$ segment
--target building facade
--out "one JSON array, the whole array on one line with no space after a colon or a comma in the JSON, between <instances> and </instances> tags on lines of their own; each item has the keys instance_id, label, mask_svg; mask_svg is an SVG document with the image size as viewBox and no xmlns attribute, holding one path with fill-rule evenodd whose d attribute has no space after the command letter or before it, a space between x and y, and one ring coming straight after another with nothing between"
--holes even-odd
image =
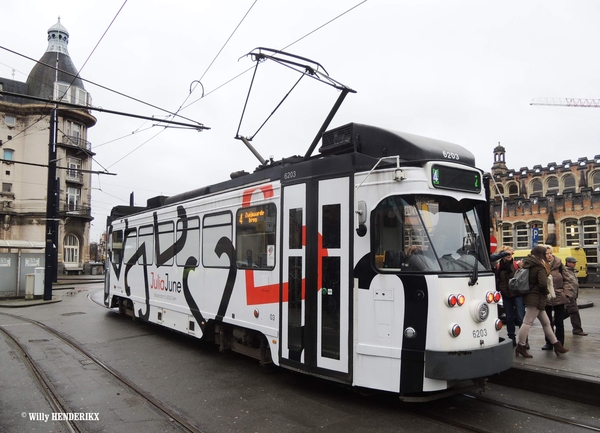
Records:
<instances>
[{"instance_id":1,"label":"building facade","mask_svg":"<svg viewBox=\"0 0 600 433\"><path fill-rule=\"evenodd\" d=\"M546 166L536 165L531 169L524 167L517 170L507 168L505 148L499 144L494 150L493 179L490 183L491 195L491 214L493 226L492 235L496 237L499 249L503 244L518 249L530 249L537 243L545 243L560 247L583 247L589 264L597 264L599 260L600 230L600 154L591 159L582 156L575 162L567 160L559 164L554 162L550 163Z\"/></svg>"},{"instance_id":2,"label":"building facade","mask_svg":"<svg viewBox=\"0 0 600 433\"><path fill-rule=\"evenodd\" d=\"M31 71L25 83L0 77L0 89L12 95L0 95L0 180L2 187L0 194L0 245L5 253L9 246L18 242L45 242L46 208L48 197L48 161L50 137L50 114L55 105L44 101L59 100L83 106L80 108L70 108L58 107L57 169L58 201L58 273L83 272L85 263L89 262L89 235L91 218L91 168L93 152L87 137L88 129L95 125L96 119L86 107L91 105L91 99L68 53L69 33L59 21L48 30L48 45L45 53ZM42 99L38 100L13 95L24 95Z\"/></svg>"}]
</instances>

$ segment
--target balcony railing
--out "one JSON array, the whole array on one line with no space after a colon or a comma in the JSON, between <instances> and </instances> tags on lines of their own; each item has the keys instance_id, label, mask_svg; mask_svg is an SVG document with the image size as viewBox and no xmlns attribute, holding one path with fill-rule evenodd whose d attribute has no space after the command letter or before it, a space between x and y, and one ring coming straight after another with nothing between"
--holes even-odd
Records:
<instances>
[{"instance_id":1,"label":"balcony railing","mask_svg":"<svg viewBox=\"0 0 600 433\"><path fill-rule=\"evenodd\" d=\"M61 206L60 216L70 216L87 217L87 218L91 217L91 208L88 206L84 206L71 203L66 203Z\"/></svg>"},{"instance_id":2,"label":"balcony railing","mask_svg":"<svg viewBox=\"0 0 600 433\"><path fill-rule=\"evenodd\" d=\"M91 144L90 142L75 136L64 135L63 134L61 143L67 145L78 147L85 150L90 151L91 151Z\"/></svg>"},{"instance_id":3,"label":"balcony railing","mask_svg":"<svg viewBox=\"0 0 600 433\"><path fill-rule=\"evenodd\" d=\"M83 174L80 170L74 169L67 169L66 172L66 181L75 182L82 184L83 184Z\"/></svg>"}]
</instances>

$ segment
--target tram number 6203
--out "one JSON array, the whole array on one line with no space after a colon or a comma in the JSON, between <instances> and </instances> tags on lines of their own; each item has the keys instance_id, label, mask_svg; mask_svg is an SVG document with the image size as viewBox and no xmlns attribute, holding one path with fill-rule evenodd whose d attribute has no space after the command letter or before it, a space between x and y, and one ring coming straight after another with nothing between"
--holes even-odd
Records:
<instances>
[{"instance_id":1,"label":"tram number 6203","mask_svg":"<svg viewBox=\"0 0 600 433\"><path fill-rule=\"evenodd\" d=\"M482 338L487 336L487 329L480 329L476 330L473 330L473 338Z\"/></svg>"}]
</instances>

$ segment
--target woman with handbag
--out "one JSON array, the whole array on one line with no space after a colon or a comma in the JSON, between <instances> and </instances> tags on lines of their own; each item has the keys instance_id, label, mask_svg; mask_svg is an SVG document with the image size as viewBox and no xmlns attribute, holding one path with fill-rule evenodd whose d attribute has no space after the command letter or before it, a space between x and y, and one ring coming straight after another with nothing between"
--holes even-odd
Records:
<instances>
[{"instance_id":1,"label":"woman with handbag","mask_svg":"<svg viewBox=\"0 0 600 433\"><path fill-rule=\"evenodd\" d=\"M529 284L531 289L530 293L524 295L524 302L526 310L522 325L518 334L518 344L515 352L515 356L521 355L526 358L532 358L525 348L525 343L527 339L529 331L536 317L541 324L546 337L552 345L557 356L568 351L557 338L553 331L548 317L545 310L547 300L549 292L548 285L548 277L550 273L550 269L548 265L545 261L546 255L546 247L538 245L532 249L530 254L522 261L522 267L529 270Z\"/></svg>"}]
</instances>

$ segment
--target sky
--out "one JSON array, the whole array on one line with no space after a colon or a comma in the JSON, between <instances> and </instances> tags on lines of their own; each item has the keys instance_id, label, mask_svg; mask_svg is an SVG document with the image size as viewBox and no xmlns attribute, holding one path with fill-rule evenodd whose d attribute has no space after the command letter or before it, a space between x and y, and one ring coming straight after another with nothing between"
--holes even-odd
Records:
<instances>
[{"instance_id":1,"label":"sky","mask_svg":"<svg viewBox=\"0 0 600 433\"><path fill-rule=\"evenodd\" d=\"M47 47L47 31L59 18L70 34L68 53L84 80L95 107L158 118L179 110L181 123L199 122L210 129L200 132L190 129L164 128L151 121L96 112L97 124L87 132L95 155L93 169L117 175L93 175L91 241L99 241L112 206L128 204L131 191L138 207L156 195L172 195L229 179L229 174L239 170L253 171L260 163L235 135L252 136L298 79L300 75L271 61L260 64L241 126L240 121L255 65L247 54L258 47L278 49L319 62L332 78L358 92L348 95L329 128L358 122L457 143L474 153L477 167L490 172L498 142L506 149L506 166L515 169L599 155L600 108L530 106L532 98L600 98L600 61L598 55L600 1L508 0L377 0L293 1L271 0L73 0L24 0L4 3L0 45L19 54L0 49L0 76L24 82L35 63L22 56L40 60ZM264 159L304 155L340 92L305 76L251 142Z\"/></svg>"}]
</instances>

